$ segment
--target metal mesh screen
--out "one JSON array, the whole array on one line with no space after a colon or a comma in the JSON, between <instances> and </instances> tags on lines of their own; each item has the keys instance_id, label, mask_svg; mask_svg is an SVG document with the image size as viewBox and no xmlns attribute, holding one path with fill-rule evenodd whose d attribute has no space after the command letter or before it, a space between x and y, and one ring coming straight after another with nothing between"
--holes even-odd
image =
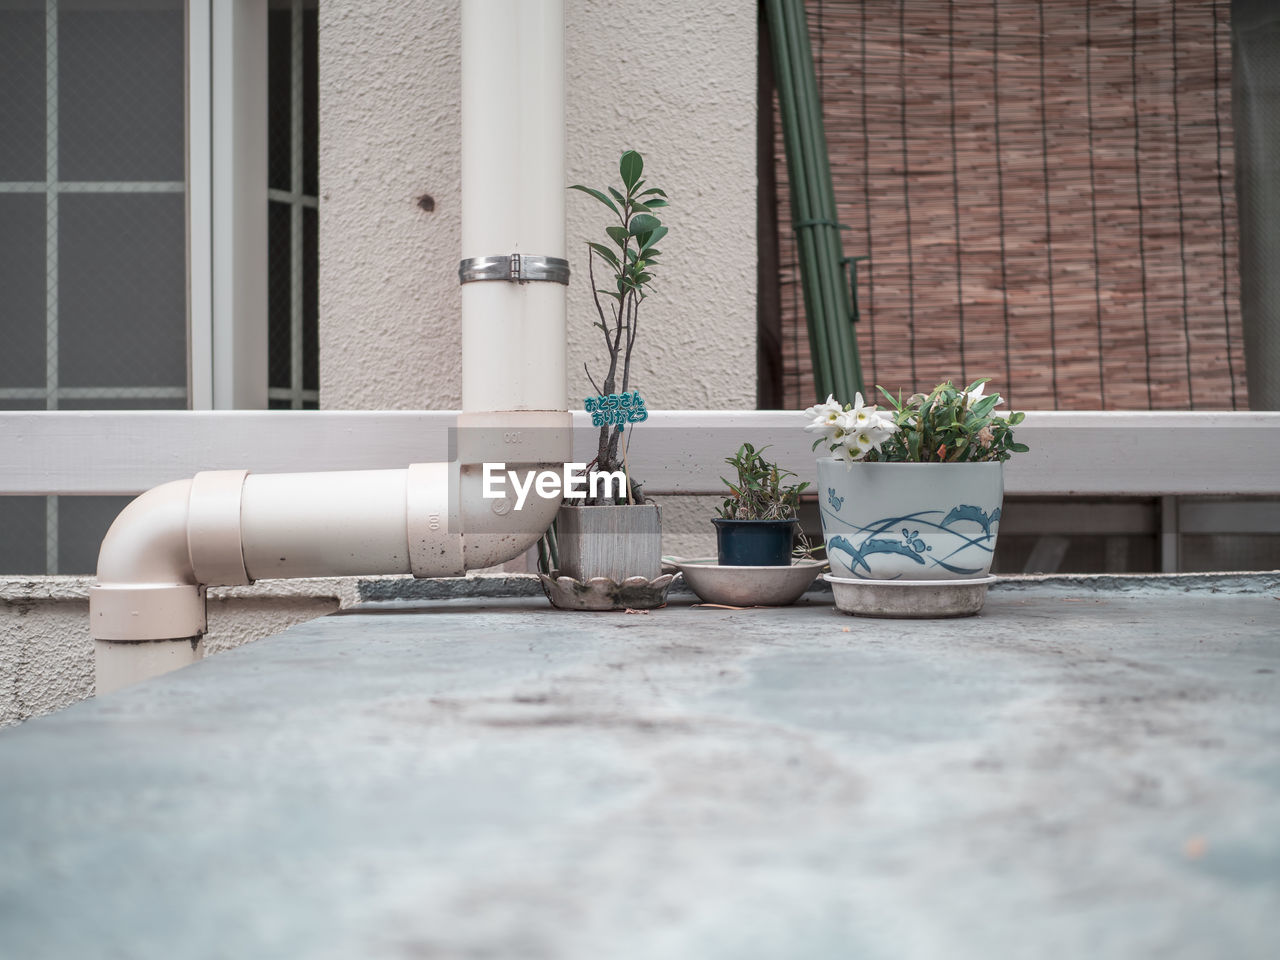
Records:
<instances>
[{"instance_id":1,"label":"metal mesh screen","mask_svg":"<svg viewBox=\"0 0 1280 960\"><path fill-rule=\"evenodd\" d=\"M187 353L184 92L185 29L183 0L123 0L109 4L87 0L10 0L0 6L0 298L0 410L183 408L187 407ZM123 502L116 498L0 498L0 573L91 573L102 533Z\"/></svg>"},{"instance_id":2,"label":"metal mesh screen","mask_svg":"<svg viewBox=\"0 0 1280 960\"><path fill-rule=\"evenodd\" d=\"M317 241L318 173L318 24L315 0L273 0L269 13L268 56L269 91L269 209L268 214L269 284L269 403L272 408L313 409L318 407L318 245Z\"/></svg>"},{"instance_id":3,"label":"metal mesh screen","mask_svg":"<svg viewBox=\"0 0 1280 960\"><path fill-rule=\"evenodd\" d=\"M1240 323L1232 153L1229 4L1162 0L852 0L809 0L807 7L846 255L869 257L859 270L859 341L865 381L913 392L947 377L993 376L1009 401L1027 409L1245 408L1247 404ZM813 384L786 193L786 170L780 141L775 147L779 220L784 404L793 408L813 402Z\"/></svg>"}]
</instances>

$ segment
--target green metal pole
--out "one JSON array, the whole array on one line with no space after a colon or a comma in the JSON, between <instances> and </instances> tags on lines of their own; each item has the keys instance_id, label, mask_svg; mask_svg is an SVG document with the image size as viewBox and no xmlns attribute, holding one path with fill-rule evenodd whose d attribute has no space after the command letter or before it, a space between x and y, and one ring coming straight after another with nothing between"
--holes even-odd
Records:
<instances>
[{"instance_id":1,"label":"green metal pole","mask_svg":"<svg viewBox=\"0 0 1280 960\"><path fill-rule=\"evenodd\" d=\"M821 317L833 369L833 392L842 401L851 401L859 387L857 374L851 354L850 326L851 310L845 292L837 213L830 171L823 120L810 39L802 0L789 4L795 60L795 79L805 135L805 157L809 180L811 217L817 222L812 226L817 250L816 279L819 285L824 306Z\"/></svg>"},{"instance_id":2,"label":"green metal pole","mask_svg":"<svg viewBox=\"0 0 1280 960\"><path fill-rule=\"evenodd\" d=\"M805 223L810 217L806 172L803 163L804 151L793 71L793 60L788 20L784 15L784 0L766 0L766 11L769 21L775 61L775 70L790 185L792 220L800 266L801 282L816 390L822 399L833 390L833 373L824 330L818 321L822 306L812 282L814 255L812 232L797 225Z\"/></svg>"},{"instance_id":3,"label":"green metal pole","mask_svg":"<svg viewBox=\"0 0 1280 960\"><path fill-rule=\"evenodd\" d=\"M844 281L844 261L820 102L806 20L802 0L765 0L773 46L791 194L793 225L795 229L812 362L819 401L832 394L842 401L850 401L862 385L853 316L852 300Z\"/></svg>"}]
</instances>

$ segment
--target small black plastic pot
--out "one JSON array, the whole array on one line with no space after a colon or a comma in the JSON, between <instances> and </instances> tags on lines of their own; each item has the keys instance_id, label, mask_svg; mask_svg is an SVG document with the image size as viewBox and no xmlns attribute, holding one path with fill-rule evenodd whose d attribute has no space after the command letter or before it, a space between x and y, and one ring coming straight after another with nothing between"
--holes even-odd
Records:
<instances>
[{"instance_id":1,"label":"small black plastic pot","mask_svg":"<svg viewBox=\"0 0 1280 960\"><path fill-rule=\"evenodd\" d=\"M718 551L718 561L721 566L790 566L792 561L791 554L797 520L748 520L712 518L717 531Z\"/></svg>"}]
</instances>

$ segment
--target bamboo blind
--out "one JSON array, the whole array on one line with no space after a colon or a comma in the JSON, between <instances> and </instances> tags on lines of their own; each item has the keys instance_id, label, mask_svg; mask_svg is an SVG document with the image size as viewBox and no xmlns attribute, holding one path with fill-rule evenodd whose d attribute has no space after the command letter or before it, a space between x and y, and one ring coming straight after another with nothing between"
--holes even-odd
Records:
<instances>
[{"instance_id":1,"label":"bamboo blind","mask_svg":"<svg viewBox=\"0 0 1280 960\"><path fill-rule=\"evenodd\" d=\"M943 379L988 376L1011 403L1025 409L1227 409L1247 407L1238 296L1230 89L1229 2L1222 0L808 0L807 7L846 256L870 256L859 266L860 342L864 381L911 393ZM780 136L774 148L778 181L784 397L789 408L813 403L813 385Z\"/></svg>"}]
</instances>

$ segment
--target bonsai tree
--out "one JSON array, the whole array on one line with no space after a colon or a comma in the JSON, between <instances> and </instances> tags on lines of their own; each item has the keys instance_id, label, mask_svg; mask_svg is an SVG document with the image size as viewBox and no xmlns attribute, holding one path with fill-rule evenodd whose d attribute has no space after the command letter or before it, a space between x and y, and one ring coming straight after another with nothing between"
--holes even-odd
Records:
<instances>
[{"instance_id":1,"label":"bonsai tree","mask_svg":"<svg viewBox=\"0 0 1280 960\"><path fill-rule=\"evenodd\" d=\"M660 251L655 246L668 232L653 211L667 206L666 194L659 188L644 186L642 156L630 149L621 155L619 166L621 189L609 185L605 191L577 184L570 188L590 195L609 210L611 222L604 228L610 243L588 242L589 274L598 320L595 324L604 338L608 361L602 378L598 382L584 363L584 369L593 388L602 396L628 393L631 388L631 360L639 328L640 309L650 287ZM627 492L617 502L644 503L640 485L633 483L618 449L624 425L607 422L601 426L595 469L608 472L621 470L627 474ZM597 260L609 278L598 286L594 273ZM589 505L615 502L613 498L584 500Z\"/></svg>"}]
</instances>

